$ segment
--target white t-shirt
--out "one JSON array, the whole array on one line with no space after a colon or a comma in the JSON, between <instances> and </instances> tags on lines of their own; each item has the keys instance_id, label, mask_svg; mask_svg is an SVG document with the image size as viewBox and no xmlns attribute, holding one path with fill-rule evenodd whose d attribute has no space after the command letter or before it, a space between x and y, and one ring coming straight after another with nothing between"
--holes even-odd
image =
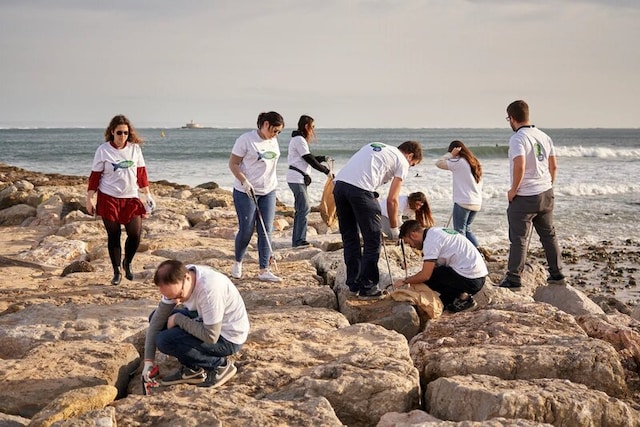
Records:
<instances>
[{"instance_id":1,"label":"white t-shirt","mask_svg":"<svg viewBox=\"0 0 640 427\"><path fill-rule=\"evenodd\" d=\"M517 195L526 196L538 195L552 188L552 184L551 175L549 169L549 157L556 155L554 146L550 137L540 130L532 126L521 127L509 140L509 159L511 182L513 182L513 159L519 156L525 156L525 167L524 176L517 192Z\"/></svg>"},{"instance_id":2,"label":"white t-shirt","mask_svg":"<svg viewBox=\"0 0 640 427\"><path fill-rule=\"evenodd\" d=\"M398 210L399 224L403 223L401 220L403 216L412 217L414 216L414 212L409 206L408 196L404 195L400 195L398 198ZM387 198L379 198L378 200L380 207L382 216L387 217L388 219L387 202Z\"/></svg>"},{"instance_id":3,"label":"white t-shirt","mask_svg":"<svg viewBox=\"0 0 640 427\"><path fill-rule=\"evenodd\" d=\"M481 206L482 202L482 178L478 184L471 173L471 168L467 160L461 157L454 157L446 161L448 169L452 172L453 194L453 202L461 205L472 205Z\"/></svg>"},{"instance_id":4,"label":"white t-shirt","mask_svg":"<svg viewBox=\"0 0 640 427\"><path fill-rule=\"evenodd\" d=\"M137 168L141 167L146 167L140 146L137 144L127 142L122 149L118 149L112 146L109 142L105 142L98 147L95 153L91 171L101 172L102 174L99 185L99 191L110 196L118 198L138 198Z\"/></svg>"},{"instance_id":5,"label":"white t-shirt","mask_svg":"<svg viewBox=\"0 0 640 427\"><path fill-rule=\"evenodd\" d=\"M197 311L199 316L205 325L213 325L221 322L221 335L227 340L239 345L244 344L248 336L250 325L244 302L238 290L227 276L206 266L196 265L186 265L187 269L195 271L196 277L195 286L189 299L183 302L184 307L191 311ZM163 296L162 303L172 304L176 302Z\"/></svg>"},{"instance_id":6,"label":"white t-shirt","mask_svg":"<svg viewBox=\"0 0 640 427\"><path fill-rule=\"evenodd\" d=\"M299 135L292 138L290 141L288 149L288 165L291 165L301 170L307 174L309 174L311 170L311 166L301 157L311 153L307 141L303 136ZM297 183L302 184L305 182L302 174L294 170L288 169L286 176L287 183Z\"/></svg>"},{"instance_id":7,"label":"white t-shirt","mask_svg":"<svg viewBox=\"0 0 640 427\"><path fill-rule=\"evenodd\" d=\"M488 271L485 263L480 253L468 239L452 229L437 227L430 227L423 242L423 261L435 261L437 265L441 265L450 267L457 273L464 277L471 279L483 277L488 275Z\"/></svg>"},{"instance_id":8,"label":"white t-shirt","mask_svg":"<svg viewBox=\"0 0 640 427\"><path fill-rule=\"evenodd\" d=\"M395 177L405 180L407 176L409 167L409 163L403 153L395 147L378 142L372 142L363 147L351 157L347 163L337 174L335 180L345 182L365 190L373 192L380 186L390 181Z\"/></svg>"},{"instance_id":9,"label":"white t-shirt","mask_svg":"<svg viewBox=\"0 0 640 427\"><path fill-rule=\"evenodd\" d=\"M242 135L236 140L232 149L232 154L242 158L240 165L240 169L252 185L257 195L265 195L276 189L277 185L277 181L276 168L280 152L277 138L263 140L258 134L258 130L253 130ZM234 189L245 192L241 182L236 177L234 180Z\"/></svg>"}]
</instances>

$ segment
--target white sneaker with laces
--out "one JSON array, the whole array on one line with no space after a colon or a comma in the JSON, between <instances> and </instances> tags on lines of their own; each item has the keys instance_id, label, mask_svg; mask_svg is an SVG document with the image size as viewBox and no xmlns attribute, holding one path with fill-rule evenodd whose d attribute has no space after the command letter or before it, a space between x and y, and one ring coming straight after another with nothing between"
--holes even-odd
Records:
<instances>
[{"instance_id":1,"label":"white sneaker with laces","mask_svg":"<svg viewBox=\"0 0 640 427\"><path fill-rule=\"evenodd\" d=\"M265 272L258 275L258 279L261 281L277 282L281 282L282 280L281 278L273 274L270 270L266 270Z\"/></svg>"},{"instance_id":2,"label":"white sneaker with laces","mask_svg":"<svg viewBox=\"0 0 640 427\"><path fill-rule=\"evenodd\" d=\"M232 267L232 271L231 276L236 279L240 279L242 276L242 262L239 262L235 261Z\"/></svg>"}]
</instances>

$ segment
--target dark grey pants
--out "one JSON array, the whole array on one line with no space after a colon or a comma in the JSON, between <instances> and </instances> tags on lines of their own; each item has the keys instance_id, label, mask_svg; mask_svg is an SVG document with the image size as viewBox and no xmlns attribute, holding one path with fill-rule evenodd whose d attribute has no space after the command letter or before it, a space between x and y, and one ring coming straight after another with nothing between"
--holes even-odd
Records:
<instances>
[{"instance_id":1,"label":"dark grey pants","mask_svg":"<svg viewBox=\"0 0 640 427\"><path fill-rule=\"evenodd\" d=\"M525 265L530 233L532 233L532 224L538 234L546 256L550 275L555 276L560 275L562 266L561 255L556 236L553 220L554 197L553 188L534 196L517 196L509 204L507 211L509 226L510 247L507 276L510 281L520 283L521 275Z\"/></svg>"}]
</instances>

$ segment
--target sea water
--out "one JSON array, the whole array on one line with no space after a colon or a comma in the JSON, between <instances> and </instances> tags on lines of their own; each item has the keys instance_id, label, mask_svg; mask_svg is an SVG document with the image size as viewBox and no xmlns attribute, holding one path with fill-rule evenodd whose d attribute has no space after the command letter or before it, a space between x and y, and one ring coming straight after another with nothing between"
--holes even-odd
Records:
<instances>
[{"instance_id":1,"label":"sea water","mask_svg":"<svg viewBox=\"0 0 640 427\"><path fill-rule=\"evenodd\" d=\"M543 129L551 136L557 149L558 171L555 187L556 200L555 217L557 233L561 244L595 243L604 240L638 239L637 221L640 202L640 129ZM510 184L507 146L512 130L505 129L317 129L318 138L310 147L314 154L334 158L334 170L339 170L356 151L368 142L377 141L397 146L407 140L418 140L423 148L423 162L411 168L401 193L421 191L427 194L437 225L449 225L452 206L451 172L436 168L434 161L444 154L450 142L456 139L463 141L480 160L483 168L484 191L483 206L472 227L481 243L487 246L506 245L508 241L507 204L506 194ZM154 129L138 129L144 140L143 151L150 181L163 180L193 186L212 181L227 189L232 189L233 177L228 167L228 159L235 139L249 129ZM71 129L0 129L0 162L39 172L89 176L95 148L104 140L104 129ZM285 180L287 165L286 158L291 129L286 129L279 137L281 155L278 166L278 199L288 205L293 205L293 197ZM313 182L309 188L312 205L319 202L326 177L313 169ZM384 196L389 187L382 187L379 192ZM534 236L532 246L540 245Z\"/></svg>"}]
</instances>

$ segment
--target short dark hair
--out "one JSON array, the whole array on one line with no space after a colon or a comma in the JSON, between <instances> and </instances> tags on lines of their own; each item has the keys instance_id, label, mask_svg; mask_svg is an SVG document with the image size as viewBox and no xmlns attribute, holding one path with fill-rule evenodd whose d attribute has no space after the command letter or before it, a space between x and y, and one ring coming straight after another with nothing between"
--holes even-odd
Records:
<instances>
[{"instance_id":1,"label":"short dark hair","mask_svg":"<svg viewBox=\"0 0 640 427\"><path fill-rule=\"evenodd\" d=\"M418 221L416 220L411 219L406 221L401 225L399 232L399 238L401 239L405 237L407 235L415 231L419 231L422 227Z\"/></svg>"},{"instance_id":2,"label":"short dark hair","mask_svg":"<svg viewBox=\"0 0 640 427\"><path fill-rule=\"evenodd\" d=\"M521 100L516 100L510 104L507 108L507 114L515 119L519 123L524 123L529 121L529 106L525 101Z\"/></svg>"},{"instance_id":3,"label":"short dark hair","mask_svg":"<svg viewBox=\"0 0 640 427\"><path fill-rule=\"evenodd\" d=\"M274 111L264 112L260 113L258 117L257 124L258 128L261 128L264 122L269 122L269 125L273 127L276 126L280 126L284 127L285 123L283 117L278 113Z\"/></svg>"},{"instance_id":4,"label":"short dark hair","mask_svg":"<svg viewBox=\"0 0 640 427\"><path fill-rule=\"evenodd\" d=\"M154 274L154 283L158 286L164 284L174 284L179 282L186 276L187 270L186 266L181 262L177 260L165 260L157 268Z\"/></svg>"},{"instance_id":5,"label":"short dark hair","mask_svg":"<svg viewBox=\"0 0 640 427\"><path fill-rule=\"evenodd\" d=\"M405 141L397 147L402 152L408 154L413 154L413 159L416 163L420 163L422 160L422 150L420 144L416 141Z\"/></svg>"}]
</instances>

